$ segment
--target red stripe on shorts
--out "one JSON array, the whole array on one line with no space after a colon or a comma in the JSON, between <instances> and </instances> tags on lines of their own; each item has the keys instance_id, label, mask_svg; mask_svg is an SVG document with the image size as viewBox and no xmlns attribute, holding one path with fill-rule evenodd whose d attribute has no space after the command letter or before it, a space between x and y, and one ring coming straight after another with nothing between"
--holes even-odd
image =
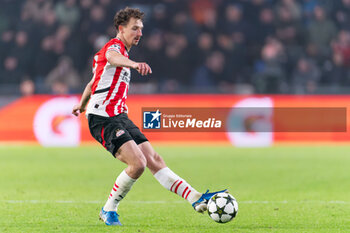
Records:
<instances>
[{"instance_id":1,"label":"red stripe on shorts","mask_svg":"<svg viewBox=\"0 0 350 233\"><path fill-rule=\"evenodd\" d=\"M105 147L106 149L105 142L106 144L104 137L104 127L102 127L101 133L102 143L103 147Z\"/></svg>"}]
</instances>

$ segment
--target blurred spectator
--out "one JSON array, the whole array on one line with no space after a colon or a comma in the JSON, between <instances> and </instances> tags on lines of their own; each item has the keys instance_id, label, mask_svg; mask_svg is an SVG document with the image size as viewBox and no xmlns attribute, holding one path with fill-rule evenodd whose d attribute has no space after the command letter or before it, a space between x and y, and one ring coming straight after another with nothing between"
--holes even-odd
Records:
<instances>
[{"instance_id":1,"label":"blurred spectator","mask_svg":"<svg viewBox=\"0 0 350 233\"><path fill-rule=\"evenodd\" d=\"M90 9L91 9L94 2L94 0L80 0L80 5L81 19L85 20L86 19L88 18Z\"/></svg>"},{"instance_id":2,"label":"blurred spectator","mask_svg":"<svg viewBox=\"0 0 350 233\"><path fill-rule=\"evenodd\" d=\"M30 30L32 30L34 23L35 23L33 19L35 18L31 15L31 12L27 9L23 8L20 14L20 18L19 23L17 29L17 30L21 30L30 32Z\"/></svg>"},{"instance_id":3,"label":"blurred spectator","mask_svg":"<svg viewBox=\"0 0 350 233\"><path fill-rule=\"evenodd\" d=\"M222 32L231 36L231 39L236 43L244 43L247 39L248 33L248 29L249 27L247 23L243 18L243 9L241 5L236 4L234 5L231 4L226 7L225 12L225 20L220 24L222 28Z\"/></svg>"},{"instance_id":4,"label":"blurred spectator","mask_svg":"<svg viewBox=\"0 0 350 233\"><path fill-rule=\"evenodd\" d=\"M70 28L74 28L78 21L80 17L80 13L79 9L76 5L76 0L66 0L63 2L64 1L59 1L55 6L55 12L57 16L59 23L69 26Z\"/></svg>"},{"instance_id":5,"label":"blurred spectator","mask_svg":"<svg viewBox=\"0 0 350 233\"><path fill-rule=\"evenodd\" d=\"M150 81L153 82L157 82L163 78L167 73L167 66L164 62L164 42L163 35L160 30L156 30L152 32L146 40L145 56L144 60L149 61L149 63L152 68L152 77Z\"/></svg>"},{"instance_id":6,"label":"blurred spectator","mask_svg":"<svg viewBox=\"0 0 350 233\"><path fill-rule=\"evenodd\" d=\"M308 24L313 17L315 8L316 8L319 4L318 0L302 0L303 3L302 4L303 13L305 22Z\"/></svg>"},{"instance_id":7,"label":"blurred spectator","mask_svg":"<svg viewBox=\"0 0 350 233\"><path fill-rule=\"evenodd\" d=\"M303 49L300 45L304 43L304 39L305 35L302 30L302 26L300 22L297 17L293 16L291 4L292 5L294 1L288 2L290 1L283 1L277 9L278 19L276 25L276 34L277 38L281 41L284 47L286 57L287 61L285 62L284 71L286 74L290 74L294 67L297 61L304 53L302 50ZM287 81L291 78L287 76Z\"/></svg>"},{"instance_id":8,"label":"blurred spectator","mask_svg":"<svg viewBox=\"0 0 350 233\"><path fill-rule=\"evenodd\" d=\"M90 14L90 19L83 32L87 37L88 41L90 45L93 45L95 40L101 35L103 35L110 24L114 24L112 19L108 24L105 20L105 16L103 7L99 5L94 5L91 7Z\"/></svg>"},{"instance_id":9,"label":"blurred spectator","mask_svg":"<svg viewBox=\"0 0 350 233\"><path fill-rule=\"evenodd\" d=\"M317 65L321 65L327 60L328 56L324 54L323 55L316 45L312 43L307 43L309 44L306 44L303 52L311 59L316 62Z\"/></svg>"},{"instance_id":10,"label":"blurred spectator","mask_svg":"<svg viewBox=\"0 0 350 233\"><path fill-rule=\"evenodd\" d=\"M57 21L56 15L54 11L51 9L47 9L41 14L43 15L41 21L40 19L39 24L37 28L36 29L37 31L34 36L44 37L45 36L54 34L59 24Z\"/></svg>"},{"instance_id":11,"label":"blurred spectator","mask_svg":"<svg viewBox=\"0 0 350 233\"><path fill-rule=\"evenodd\" d=\"M66 25L61 25L57 30L54 36L54 41L53 48L54 52L58 55L64 55L66 50L66 45L69 41L68 40L70 36L71 32L71 29Z\"/></svg>"},{"instance_id":12,"label":"blurred spectator","mask_svg":"<svg viewBox=\"0 0 350 233\"><path fill-rule=\"evenodd\" d=\"M18 66L23 72L27 72L28 73L32 64L33 59L32 58L32 48L33 47L29 46L28 36L27 32L23 31L18 31L15 36L15 44L10 53L11 53L12 56L17 58L18 62Z\"/></svg>"},{"instance_id":13,"label":"blurred spectator","mask_svg":"<svg viewBox=\"0 0 350 233\"><path fill-rule=\"evenodd\" d=\"M0 61L2 64L7 55L8 56L10 51L13 46L14 36L15 34L13 30L4 30L6 31L2 32L0 40Z\"/></svg>"},{"instance_id":14,"label":"blurred spectator","mask_svg":"<svg viewBox=\"0 0 350 233\"><path fill-rule=\"evenodd\" d=\"M350 0L341 0L339 4L338 2L336 9L335 10L335 17L336 22L341 29L344 29L349 30L350 28Z\"/></svg>"},{"instance_id":15,"label":"blurred spectator","mask_svg":"<svg viewBox=\"0 0 350 233\"><path fill-rule=\"evenodd\" d=\"M321 53L322 54L329 54L329 46L332 39L336 37L337 30L333 22L328 18L324 9L320 6L316 6L314 9L314 18L311 22L309 26L309 32L308 34L309 38L309 42L315 44L318 50L319 49Z\"/></svg>"},{"instance_id":16,"label":"blurred spectator","mask_svg":"<svg viewBox=\"0 0 350 233\"><path fill-rule=\"evenodd\" d=\"M255 87L257 93L280 93L283 91L284 85L286 81L286 74L283 68L283 64L285 60L285 56L284 49L283 45L277 40L273 38L269 38L262 49L261 56L262 60L256 64L256 72L253 83L254 83Z\"/></svg>"},{"instance_id":17,"label":"blurred spectator","mask_svg":"<svg viewBox=\"0 0 350 233\"><path fill-rule=\"evenodd\" d=\"M200 25L201 29L206 31L215 32L217 24L217 20L218 14L217 16L216 6L214 5L214 1L204 0L196 0L191 3L190 7L193 19L199 25Z\"/></svg>"},{"instance_id":18,"label":"blurred spectator","mask_svg":"<svg viewBox=\"0 0 350 233\"><path fill-rule=\"evenodd\" d=\"M243 4L245 11L246 19L250 19L251 23L254 25L258 24L259 22L259 12L264 8L268 7L272 7L272 4L269 3L270 0L240 0L241 4Z\"/></svg>"},{"instance_id":19,"label":"blurred spectator","mask_svg":"<svg viewBox=\"0 0 350 233\"><path fill-rule=\"evenodd\" d=\"M280 41L286 44L294 44L298 42L300 42L299 37L299 36L301 32L300 28L301 26L297 20L293 18L291 10L288 7L284 6L280 6L282 7L278 8L278 13L279 19L276 25L276 34L277 36Z\"/></svg>"},{"instance_id":20,"label":"blurred spectator","mask_svg":"<svg viewBox=\"0 0 350 233\"><path fill-rule=\"evenodd\" d=\"M266 38L274 35L276 30L275 23L275 16L273 10L270 8L263 8L259 13L259 22L256 28L255 35L256 40L259 41L265 41Z\"/></svg>"},{"instance_id":21,"label":"blurred spectator","mask_svg":"<svg viewBox=\"0 0 350 233\"><path fill-rule=\"evenodd\" d=\"M18 63L19 63L18 58L11 56L9 56L4 59L1 69L0 67L1 74L0 72L0 82L2 85L7 84L16 84L18 85L20 81L23 74L23 73L20 68L19 70Z\"/></svg>"},{"instance_id":22,"label":"blurred spectator","mask_svg":"<svg viewBox=\"0 0 350 233\"><path fill-rule=\"evenodd\" d=\"M45 16L48 12L52 10L52 1L36 0L26 0L24 4L22 10L23 11L28 11L26 12L30 15L28 17L33 19L35 22L44 21Z\"/></svg>"},{"instance_id":23,"label":"blurred spectator","mask_svg":"<svg viewBox=\"0 0 350 233\"><path fill-rule=\"evenodd\" d=\"M336 6L338 6L336 10L335 11L335 18L337 23L341 29L350 30L350 0L341 0L341 3Z\"/></svg>"},{"instance_id":24,"label":"blurred spectator","mask_svg":"<svg viewBox=\"0 0 350 233\"><path fill-rule=\"evenodd\" d=\"M206 58L205 63L196 69L194 74L193 81L192 85L195 90L200 91L210 91L214 86L219 84L219 81L224 74L225 61L225 57L223 53L219 51L214 51Z\"/></svg>"},{"instance_id":25,"label":"blurred spectator","mask_svg":"<svg viewBox=\"0 0 350 233\"><path fill-rule=\"evenodd\" d=\"M299 62L298 60L297 66L294 72L293 73L293 79L294 93L297 94L312 94L316 92L320 78L321 73L317 66L310 60L305 58L300 58Z\"/></svg>"},{"instance_id":26,"label":"blurred spectator","mask_svg":"<svg viewBox=\"0 0 350 233\"><path fill-rule=\"evenodd\" d=\"M167 28L169 28L169 23L166 6L162 3L159 3L153 6L151 14L149 17L150 19L150 24L153 25L153 28L159 30L164 30ZM146 31L152 29L149 29L145 28Z\"/></svg>"},{"instance_id":27,"label":"blurred spectator","mask_svg":"<svg viewBox=\"0 0 350 233\"><path fill-rule=\"evenodd\" d=\"M196 54L197 54L195 66L199 66L198 65L203 63L207 56L210 54L214 47L214 40L213 36L209 33L205 32L203 32L198 36L196 45L195 46L193 49L194 50L193 53Z\"/></svg>"},{"instance_id":28,"label":"blurred spectator","mask_svg":"<svg viewBox=\"0 0 350 233\"><path fill-rule=\"evenodd\" d=\"M245 77L245 68L247 55L246 52L246 47L242 44L233 41L230 36L225 34L217 34L217 42L218 46L221 50L225 56L226 63L224 64L224 68L225 72L221 79L221 83L225 83L224 87L225 86L230 85L236 83L245 83L250 82L250 78Z\"/></svg>"},{"instance_id":29,"label":"blurred spectator","mask_svg":"<svg viewBox=\"0 0 350 233\"><path fill-rule=\"evenodd\" d=\"M56 64L57 60L57 55L53 52L55 42L55 38L52 36L47 36L41 40L40 47L36 55L33 59L34 59L34 68L36 72L35 71L34 81L39 85L44 82L44 80L47 74L53 69Z\"/></svg>"},{"instance_id":30,"label":"blurred spectator","mask_svg":"<svg viewBox=\"0 0 350 233\"><path fill-rule=\"evenodd\" d=\"M46 84L50 89L52 94L64 94L73 93L79 88L80 82L80 78L76 70L74 69L72 61L69 57L62 57L59 61L57 67L55 68L47 75Z\"/></svg>"},{"instance_id":31,"label":"blurred spectator","mask_svg":"<svg viewBox=\"0 0 350 233\"><path fill-rule=\"evenodd\" d=\"M215 7L213 1L207 0L195 0L194 2L193 0L190 6L192 16L196 23L201 24L205 24L205 23L207 20L207 13L210 12L215 11Z\"/></svg>"},{"instance_id":32,"label":"blurred spectator","mask_svg":"<svg viewBox=\"0 0 350 233\"><path fill-rule=\"evenodd\" d=\"M329 85L335 91L341 87L349 86L350 82L350 70L345 67L343 57L340 53L334 53L332 58L332 62L327 63L326 68L326 75L325 80L328 86Z\"/></svg>"},{"instance_id":33,"label":"blurred spectator","mask_svg":"<svg viewBox=\"0 0 350 233\"><path fill-rule=\"evenodd\" d=\"M340 31L336 40L334 40L332 44L333 52L339 56L341 56L342 63L347 67L350 67L350 32L348 31L343 30L341 31Z\"/></svg>"},{"instance_id":34,"label":"blurred spectator","mask_svg":"<svg viewBox=\"0 0 350 233\"><path fill-rule=\"evenodd\" d=\"M193 43L197 37L198 31L196 26L187 13L183 11L179 11L181 12L177 12L174 16L172 26L172 31L176 33L179 33L184 34L189 42L189 43Z\"/></svg>"},{"instance_id":35,"label":"blurred spectator","mask_svg":"<svg viewBox=\"0 0 350 233\"><path fill-rule=\"evenodd\" d=\"M116 9L113 4L112 2L114 1L111 0L98 0L98 3L103 7L107 20L108 18L112 19L115 15L116 11Z\"/></svg>"},{"instance_id":36,"label":"blurred spectator","mask_svg":"<svg viewBox=\"0 0 350 233\"><path fill-rule=\"evenodd\" d=\"M165 40L167 43L165 47L165 56L164 63L166 67L166 73L162 78L161 85L162 85L161 89L165 92L170 91L168 92L179 91L181 84L185 85L190 82L189 77L191 73L191 66L182 65L187 63L188 65L190 57L186 56L186 50L188 42L185 36L180 34L174 34L168 33L170 34L165 35ZM166 89L170 87L169 82L173 83L174 87L171 87L171 89ZM175 86L179 88L175 89Z\"/></svg>"},{"instance_id":37,"label":"blurred spectator","mask_svg":"<svg viewBox=\"0 0 350 233\"><path fill-rule=\"evenodd\" d=\"M301 19L302 15L302 10L300 4L296 1L298 0L283 0L279 2L279 5L284 8L287 8L289 11L292 19L296 21L299 21Z\"/></svg>"},{"instance_id":38,"label":"blurred spectator","mask_svg":"<svg viewBox=\"0 0 350 233\"><path fill-rule=\"evenodd\" d=\"M21 81L20 86L20 92L22 96L30 96L34 94L35 92L35 85L33 81L28 77L26 77Z\"/></svg>"}]
</instances>

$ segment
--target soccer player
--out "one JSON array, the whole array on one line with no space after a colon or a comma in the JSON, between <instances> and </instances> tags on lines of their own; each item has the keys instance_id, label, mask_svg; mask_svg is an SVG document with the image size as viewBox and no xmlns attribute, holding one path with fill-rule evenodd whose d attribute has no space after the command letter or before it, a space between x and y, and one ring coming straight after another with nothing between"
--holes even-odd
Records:
<instances>
[{"instance_id":1,"label":"soccer player","mask_svg":"<svg viewBox=\"0 0 350 233\"><path fill-rule=\"evenodd\" d=\"M147 167L162 186L187 200L193 206L196 211L201 212L206 211L208 200L217 192L201 194L197 191L183 179L168 168L160 155L156 153L150 143L135 124L128 118L126 102L130 79L130 69L136 69L142 76L153 73L150 67L146 62L136 62L129 59L128 52L132 46L137 45L142 37L143 21L144 13L137 9L128 7L117 12L114 18L114 22L117 32L117 36L106 43L102 49L94 55L93 68L93 78L87 85L83 93L79 104L73 107L72 113L77 116L86 110L90 131L93 137L107 149L114 157L127 164L127 168L121 172L117 178L106 203L102 208L99 215L101 220L107 225L121 225L117 212L117 208L120 202L127 194L135 182L142 174Z\"/></svg>"}]
</instances>

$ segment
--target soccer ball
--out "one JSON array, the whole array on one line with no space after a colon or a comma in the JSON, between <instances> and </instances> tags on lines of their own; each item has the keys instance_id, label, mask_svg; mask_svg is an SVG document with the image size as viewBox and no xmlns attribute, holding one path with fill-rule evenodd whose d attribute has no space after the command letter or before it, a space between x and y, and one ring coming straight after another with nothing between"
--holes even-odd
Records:
<instances>
[{"instance_id":1,"label":"soccer ball","mask_svg":"<svg viewBox=\"0 0 350 233\"><path fill-rule=\"evenodd\" d=\"M207 207L209 216L215 221L219 223L226 223L232 220L236 215L238 211L238 204L236 200L233 196L228 193L219 193L214 195L208 202L208 203Z\"/></svg>"}]
</instances>

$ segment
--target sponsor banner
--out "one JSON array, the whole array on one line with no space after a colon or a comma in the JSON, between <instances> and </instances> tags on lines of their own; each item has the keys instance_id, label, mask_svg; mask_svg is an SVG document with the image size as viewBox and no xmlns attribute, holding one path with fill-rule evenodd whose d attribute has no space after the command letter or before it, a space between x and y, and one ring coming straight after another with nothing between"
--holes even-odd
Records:
<instances>
[{"instance_id":1,"label":"sponsor banner","mask_svg":"<svg viewBox=\"0 0 350 233\"><path fill-rule=\"evenodd\" d=\"M347 132L347 109L344 107L325 107L299 108L295 107L293 108L274 108L273 111L274 132L340 132Z\"/></svg>"},{"instance_id":2,"label":"sponsor banner","mask_svg":"<svg viewBox=\"0 0 350 233\"><path fill-rule=\"evenodd\" d=\"M80 144L82 131L81 128L81 120L71 115L72 107L79 102L79 97L75 96L59 96L55 97L51 96L35 96L22 98L0 109L0 141L4 142L9 141L38 142L42 145L47 146L76 146Z\"/></svg>"},{"instance_id":3,"label":"sponsor banner","mask_svg":"<svg viewBox=\"0 0 350 233\"><path fill-rule=\"evenodd\" d=\"M350 142L349 120L350 96L286 96L282 95L266 96L212 95L131 95L128 99L129 117L144 133L152 143L199 143L223 144L246 147L267 146L277 143L314 142ZM85 114L76 117L71 114L71 109L79 100L81 96L60 96L38 95L30 97L21 98L10 104L0 109L0 142L34 142L46 146L74 146L84 143L96 143L90 134ZM167 112L173 109L179 110L179 112ZM191 130L184 129L187 123ZM122 135L123 131L118 131L117 135ZM224 110L221 116L219 109ZM165 119L166 124L161 123ZM199 116L195 114L205 114ZM180 123L181 119L185 123ZM222 120L220 124L217 120Z\"/></svg>"},{"instance_id":4,"label":"sponsor banner","mask_svg":"<svg viewBox=\"0 0 350 233\"><path fill-rule=\"evenodd\" d=\"M71 106L73 106L79 102L79 99L76 97L55 97L57 98L52 98L46 101L36 110L33 121L33 131L36 138L41 145L48 146L76 146L80 144L80 140L81 128L79 119L75 117L71 114L72 110Z\"/></svg>"}]
</instances>

